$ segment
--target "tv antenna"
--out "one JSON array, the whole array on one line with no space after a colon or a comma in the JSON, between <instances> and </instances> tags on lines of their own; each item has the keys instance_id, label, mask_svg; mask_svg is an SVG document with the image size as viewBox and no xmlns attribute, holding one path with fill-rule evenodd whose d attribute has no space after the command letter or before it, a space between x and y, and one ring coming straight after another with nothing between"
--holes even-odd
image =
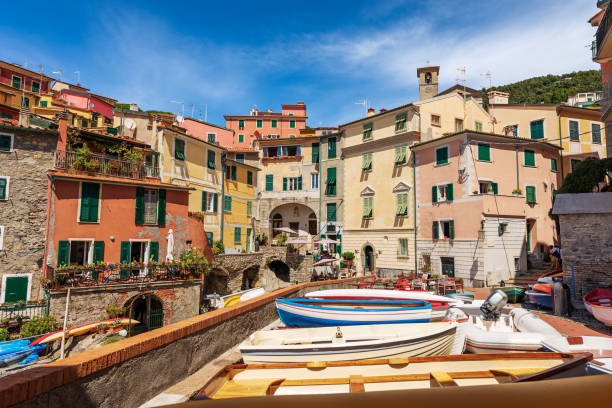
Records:
<instances>
[{"instance_id":1,"label":"tv antenna","mask_svg":"<svg viewBox=\"0 0 612 408\"><path fill-rule=\"evenodd\" d=\"M80 84L80 71L78 70L73 73L77 76L77 84Z\"/></svg>"},{"instance_id":2,"label":"tv antenna","mask_svg":"<svg viewBox=\"0 0 612 408\"><path fill-rule=\"evenodd\" d=\"M53 72L51 73L53 74L57 74L58 78L59 76L59 81L62 81L62 71L61 69Z\"/></svg>"},{"instance_id":3,"label":"tv antenna","mask_svg":"<svg viewBox=\"0 0 612 408\"><path fill-rule=\"evenodd\" d=\"M171 100L168 102L172 103L181 104L182 106L182 113L181 117L184 117L184 109L185 105L184 101L179 101Z\"/></svg>"},{"instance_id":4,"label":"tv antenna","mask_svg":"<svg viewBox=\"0 0 612 408\"><path fill-rule=\"evenodd\" d=\"M479 74L481 75L479 76L487 77L489 81L489 88L493 87L492 86L492 76L490 72L491 71L488 71L484 73Z\"/></svg>"},{"instance_id":5,"label":"tv antenna","mask_svg":"<svg viewBox=\"0 0 612 408\"><path fill-rule=\"evenodd\" d=\"M369 102L365 97L364 99L359 101L355 102L355 104L362 105L364 106L365 113L367 116L369 106Z\"/></svg>"}]
</instances>

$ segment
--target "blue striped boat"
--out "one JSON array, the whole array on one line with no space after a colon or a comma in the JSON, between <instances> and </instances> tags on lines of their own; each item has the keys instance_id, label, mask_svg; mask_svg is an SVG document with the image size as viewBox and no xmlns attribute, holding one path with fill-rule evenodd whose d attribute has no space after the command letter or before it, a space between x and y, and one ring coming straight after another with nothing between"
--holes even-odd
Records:
<instances>
[{"instance_id":1,"label":"blue striped boat","mask_svg":"<svg viewBox=\"0 0 612 408\"><path fill-rule=\"evenodd\" d=\"M405 323L419 323L430 322L432 318L432 306L425 301L411 300L342 300L298 298L294 299L276 299L276 306L281 321L288 327L314 327Z\"/></svg>"}]
</instances>

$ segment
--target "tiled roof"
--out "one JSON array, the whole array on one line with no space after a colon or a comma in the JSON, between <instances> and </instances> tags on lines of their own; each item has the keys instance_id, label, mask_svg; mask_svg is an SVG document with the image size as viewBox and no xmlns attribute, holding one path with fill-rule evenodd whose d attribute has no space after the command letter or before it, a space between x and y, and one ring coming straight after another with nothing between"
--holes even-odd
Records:
<instances>
[{"instance_id":1,"label":"tiled roof","mask_svg":"<svg viewBox=\"0 0 612 408\"><path fill-rule=\"evenodd\" d=\"M233 146L226 149L230 152L246 152L244 153L251 152L259 152L259 150L248 147L238 146Z\"/></svg>"}]
</instances>

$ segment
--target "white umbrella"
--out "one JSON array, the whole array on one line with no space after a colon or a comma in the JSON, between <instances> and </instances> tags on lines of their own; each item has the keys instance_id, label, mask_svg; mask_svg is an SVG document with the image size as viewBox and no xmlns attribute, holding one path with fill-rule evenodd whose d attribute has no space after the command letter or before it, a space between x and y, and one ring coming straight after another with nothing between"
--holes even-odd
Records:
<instances>
[{"instance_id":1,"label":"white umbrella","mask_svg":"<svg viewBox=\"0 0 612 408\"><path fill-rule=\"evenodd\" d=\"M290 228L286 227L281 227L279 228L274 228L275 232L276 231L284 232L290 234L296 234L298 233Z\"/></svg>"},{"instance_id":2,"label":"white umbrella","mask_svg":"<svg viewBox=\"0 0 612 408\"><path fill-rule=\"evenodd\" d=\"M313 266L318 266L327 264L332 263L336 261L337 261L337 259L333 259L329 258L327 259L323 259L313 264Z\"/></svg>"},{"instance_id":3,"label":"white umbrella","mask_svg":"<svg viewBox=\"0 0 612 408\"><path fill-rule=\"evenodd\" d=\"M168 262L172 262L173 260L174 240L174 236L173 231L171 228L168 233L167 240L167 250L166 261Z\"/></svg>"},{"instance_id":4,"label":"white umbrella","mask_svg":"<svg viewBox=\"0 0 612 408\"><path fill-rule=\"evenodd\" d=\"M319 245L332 244L337 244L338 242L338 241L327 238L325 238L321 240L315 243Z\"/></svg>"},{"instance_id":5,"label":"white umbrella","mask_svg":"<svg viewBox=\"0 0 612 408\"><path fill-rule=\"evenodd\" d=\"M298 245L302 245L309 244L309 241L301 239L293 239L286 242L287 244Z\"/></svg>"}]
</instances>

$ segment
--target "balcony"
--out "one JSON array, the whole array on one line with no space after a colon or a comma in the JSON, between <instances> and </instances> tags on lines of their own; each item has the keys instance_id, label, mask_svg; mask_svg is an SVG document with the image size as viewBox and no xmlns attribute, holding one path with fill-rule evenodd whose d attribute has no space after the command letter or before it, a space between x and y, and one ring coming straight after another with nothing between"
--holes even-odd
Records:
<instances>
[{"instance_id":1,"label":"balcony","mask_svg":"<svg viewBox=\"0 0 612 408\"><path fill-rule=\"evenodd\" d=\"M480 194L483 198L483 214L488 215L495 215L517 217L524 217L525 215L526 200L524 196L520 195L512 195L510 196L506 195Z\"/></svg>"},{"instance_id":2,"label":"balcony","mask_svg":"<svg viewBox=\"0 0 612 408\"><path fill-rule=\"evenodd\" d=\"M606 41L610 28L612 21L612 7L608 6L605 11L595 36L595 41L592 46L593 50L593 60L597 61L606 58L612 57L612 46L605 44L609 41Z\"/></svg>"},{"instance_id":3,"label":"balcony","mask_svg":"<svg viewBox=\"0 0 612 408\"><path fill-rule=\"evenodd\" d=\"M92 153L85 154L70 150L66 151L55 151L55 168L78 172L91 173L112 177L120 177L141 180L148 178L158 178L159 174L157 166L149 165L144 162L135 162L118 159L117 157L102 154Z\"/></svg>"}]
</instances>

